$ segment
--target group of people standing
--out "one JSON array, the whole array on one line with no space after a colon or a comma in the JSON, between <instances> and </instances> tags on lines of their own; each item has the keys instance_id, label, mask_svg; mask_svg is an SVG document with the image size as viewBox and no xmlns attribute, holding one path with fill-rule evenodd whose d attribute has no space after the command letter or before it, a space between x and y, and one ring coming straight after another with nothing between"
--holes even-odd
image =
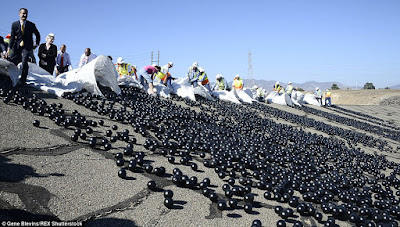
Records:
<instances>
[{"instance_id":1,"label":"group of people standing","mask_svg":"<svg viewBox=\"0 0 400 227\"><path fill-rule=\"evenodd\" d=\"M16 65L22 62L22 72L21 77L17 84L17 87L21 87L25 85L29 67L28 62L36 63L36 59L32 51L38 47L39 66L53 76L54 70L57 76L72 69L71 59L69 55L66 51L66 46L64 43L57 52L57 46L53 44L55 39L55 34L51 33L46 36L46 42L41 44L40 43L41 36L36 26L33 22L27 20L28 14L28 10L22 7L19 11L19 20L12 23L11 29L11 33L7 35L5 39L0 36L0 50L1 58L10 60L12 62ZM95 58L96 56L90 52L90 48L86 48L85 53L82 55L79 67L83 66ZM35 43L33 40L33 34L35 37Z\"/></svg>"},{"instance_id":2,"label":"group of people standing","mask_svg":"<svg viewBox=\"0 0 400 227\"><path fill-rule=\"evenodd\" d=\"M331 92L328 88L326 91L323 95L321 90L317 87L316 88L316 92L315 90L314 95L317 100L320 104L322 107L322 100L324 95L325 99L325 106L326 106L330 107L331 105Z\"/></svg>"}]
</instances>

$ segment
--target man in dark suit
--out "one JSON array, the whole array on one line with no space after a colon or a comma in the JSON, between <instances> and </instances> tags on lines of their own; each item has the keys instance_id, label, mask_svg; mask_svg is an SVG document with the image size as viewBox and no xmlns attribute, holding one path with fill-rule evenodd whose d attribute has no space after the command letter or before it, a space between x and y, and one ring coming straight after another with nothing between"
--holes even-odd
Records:
<instances>
[{"instance_id":1,"label":"man in dark suit","mask_svg":"<svg viewBox=\"0 0 400 227\"><path fill-rule=\"evenodd\" d=\"M22 61L22 72L21 77L17 85L19 87L25 85L28 72L28 65L29 57L33 51L40 43L40 34L35 24L27 20L28 10L22 7L19 12L20 19L12 24L11 31L10 44L7 50L7 56L9 56L12 47L12 53L10 59L16 66ZM33 44L33 33L36 38L36 45Z\"/></svg>"}]
</instances>

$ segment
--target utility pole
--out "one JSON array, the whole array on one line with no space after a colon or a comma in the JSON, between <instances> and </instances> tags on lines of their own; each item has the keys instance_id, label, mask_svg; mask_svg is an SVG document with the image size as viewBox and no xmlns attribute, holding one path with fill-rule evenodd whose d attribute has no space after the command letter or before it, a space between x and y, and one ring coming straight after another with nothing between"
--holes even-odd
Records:
<instances>
[{"instance_id":1,"label":"utility pole","mask_svg":"<svg viewBox=\"0 0 400 227\"><path fill-rule=\"evenodd\" d=\"M160 56L160 51L158 50L157 64L159 66L160 66L159 62Z\"/></svg>"},{"instance_id":2,"label":"utility pole","mask_svg":"<svg viewBox=\"0 0 400 227\"><path fill-rule=\"evenodd\" d=\"M250 82L254 84L253 85L255 84L253 74L252 63L252 59L251 50L249 50L248 55L248 79L252 81Z\"/></svg>"},{"instance_id":3,"label":"utility pole","mask_svg":"<svg viewBox=\"0 0 400 227\"><path fill-rule=\"evenodd\" d=\"M158 49L158 52L157 61L154 61L153 58L153 51L151 51L151 66L153 63L157 63L158 67L159 65L160 56L160 52Z\"/></svg>"}]
</instances>

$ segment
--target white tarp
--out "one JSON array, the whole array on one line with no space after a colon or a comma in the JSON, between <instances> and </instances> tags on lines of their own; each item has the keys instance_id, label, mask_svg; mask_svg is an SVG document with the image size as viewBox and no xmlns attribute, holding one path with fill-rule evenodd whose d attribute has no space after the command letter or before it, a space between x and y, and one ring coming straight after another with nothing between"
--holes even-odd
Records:
<instances>
[{"instance_id":1,"label":"white tarp","mask_svg":"<svg viewBox=\"0 0 400 227\"><path fill-rule=\"evenodd\" d=\"M194 93L197 95L199 95L209 100L214 101L215 101L214 97L212 97L211 93L207 88L200 84L195 88L194 89Z\"/></svg>"},{"instance_id":2,"label":"white tarp","mask_svg":"<svg viewBox=\"0 0 400 227\"><path fill-rule=\"evenodd\" d=\"M172 86L176 94L181 97L190 99L191 100L196 102L194 90L188 81L188 80L187 76L186 78L180 78L176 79L172 82Z\"/></svg>"},{"instance_id":3,"label":"white tarp","mask_svg":"<svg viewBox=\"0 0 400 227\"><path fill-rule=\"evenodd\" d=\"M103 95L97 85L97 83L103 86L108 87L117 94L122 93L117 83L117 73L112 62L105 56L101 55L83 67L72 70L55 77L35 64L29 63L29 69L27 78L27 82L30 86L38 88L49 93L61 96L66 92L76 92L85 89L94 94ZM9 65L6 69L14 85L15 86L21 73L22 64L18 64L18 68L10 62L4 64L4 60L0 60L3 61L0 65L3 69L3 65Z\"/></svg>"},{"instance_id":4,"label":"white tarp","mask_svg":"<svg viewBox=\"0 0 400 227\"><path fill-rule=\"evenodd\" d=\"M292 99L293 104L300 106L301 106L304 101L303 102L304 96L304 94L299 91L293 91L291 97L291 101Z\"/></svg>"},{"instance_id":5,"label":"white tarp","mask_svg":"<svg viewBox=\"0 0 400 227\"><path fill-rule=\"evenodd\" d=\"M253 99L254 102L256 97L256 92L251 89L247 88L243 88L243 90L247 95Z\"/></svg>"},{"instance_id":6,"label":"white tarp","mask_svg":"<svg viewBox=\"0 0 400 227\"><path fill-rule=\"evenodd\" d=\"M138 81L134 75L132 76L123 75L119 77L118 76L117 82L118 80L118 85L122 86L131 87L137 87L143 89L149 94L151 94L151 90L150 92L149 87L146 83L144 87L143 87L139 81ZM154 87L156 91L155 92L161 96L165 98L170 98L170 95L172 91L167 87L160 83L159 81L155 80L153 82Z\"/></svg>"},{"instance_id":7,"label":"white tarp","mask_svg":"<svg viewBox=\"0 0 400 227\"><path fill-rule=\"evenodd\" d=\"M143 87L138 80L136 80L135 76L121 75L123 76L119 76L117 80L119 86L134 87L136 87L143 88Z\"/></svg>"},{"instance_id":8,"label":"white tarp","mask_svg":"<svg viewBox=\"0 0 400 227\"><path fill-rule=\"evenodd\" d=\"M231 89L233 90L233 92L238 99L242 102L248 103L252 103L253 101L253 99L246 93L242 90Z\"/></svg>"},{"instance_id":9,"label":"white tarp","mask_svg":"<svg viewBox=\"0 0 400 227\"><path fill-rule=\"evenodd\" d=\"M213 91L213 96L214 96L221 100L228 101L238 104L240 104L242 103L238 100L233 92L234 91L229 91L223 90L221 91Z\"/></svg>"},{"instance_id":10,"label":"white tarp","mask_svg":"<svg viewBox=\"0 0 400 227\"><path fill-rule=\"evenodd\" d=\"M320 104L317 100L313 94L305 94L304 97L303 101L308 104L319 106L320 106Z\"/></svg>"},{"instance_id":11,"label":"white tarp","mask_svg":"<svg viewBox=\"0 0 400 227\"><path fill-rule=\"evenodd\" d=\"M275 91L273 91L269 93L266 98L267 102L272 103L276 103L276 104L292 106L293 104L293 102L292 101L287 93L279 94Z\"/></svg>"}]
</instances>

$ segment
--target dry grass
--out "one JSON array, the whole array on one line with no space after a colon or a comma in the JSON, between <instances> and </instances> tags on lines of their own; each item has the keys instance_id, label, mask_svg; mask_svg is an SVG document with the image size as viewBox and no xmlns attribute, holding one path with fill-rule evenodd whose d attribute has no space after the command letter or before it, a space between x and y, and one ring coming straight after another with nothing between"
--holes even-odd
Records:
<instances>
[{"instance_id":1,"label":"dry grass","mask_svg":"<svg viewBox=\"0 0 400 227\"><path fill-rule=\"evenodd\" d=\"M380 105L382 101L392 97L396 97L400 98L400 90L387 89L378 89L374 90L332 90L332 103L338 105Z\"/></svg>"}]
</instances>

